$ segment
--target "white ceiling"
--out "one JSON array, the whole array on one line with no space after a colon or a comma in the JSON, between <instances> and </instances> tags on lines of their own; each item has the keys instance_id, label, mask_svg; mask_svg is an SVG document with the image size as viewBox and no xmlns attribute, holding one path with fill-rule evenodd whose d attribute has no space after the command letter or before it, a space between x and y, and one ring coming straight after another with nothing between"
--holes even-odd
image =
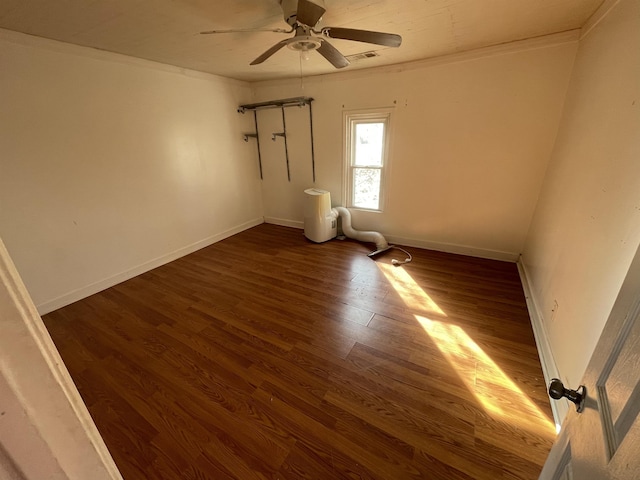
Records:
<instances>
[{"instance_id":1,"label":"white ceiling","mask_svg":"<svg viewBox=\"0 0 640 480\"><path fill-rule=\"evenodd\" d=\"M308 60L302 60L297 52L284 48L261 65L249 66L250 62L287 35L269 32L199 35L200 31L217 29L260 28L289 28L283 19L278 0L1 0L0 5L0 28L119 53L172 65L249 81L323 74L338 71L314 51ZM325 0L326 12L319 25L354 28L401 34L404 43L398 49L342 40L329 40L344 56L374 50L381 55L355 62L341 71L401 63L428 58L580 28L604 0Z\"/></svg>"}]
</instances>

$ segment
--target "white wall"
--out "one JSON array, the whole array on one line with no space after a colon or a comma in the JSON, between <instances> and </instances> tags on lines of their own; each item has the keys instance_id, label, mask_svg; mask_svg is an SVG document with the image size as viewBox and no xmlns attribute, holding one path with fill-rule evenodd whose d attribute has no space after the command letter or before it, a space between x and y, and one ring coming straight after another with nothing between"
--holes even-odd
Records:
<instances>
[{"instance_id":1,"label":"white wall","mask_svg":"<svg viewBox=\"0 0 640 480\"><path fill-rule=\"evenodd\" d=\"M561 378L574 389L578 385L640 241L640 0L623 0L589 31L580 42L562 119L552 157L524 251L522 260ZM556 313L552 312L554 301L559 305Z\"/></svg>"},{"instance_id":2,"label":"white wall","mask_svg":"<svg viewBox=\"0 0 640 480\"><path fill-rule=\"evenodd\" d=\"M243 229L263 221L260 182L254 148L242 141L241 132L251 130L252 120L235 112L239 104L252 100L249 84L0 30L0 233L40 313L47 312Z\"/></svg>"},{"instance_id":3,"label":"white wall","mask_svg":"<svg viewBox=\"0 0 640 480\"><path fill-rule=\"evenodd\" d=\"M385 213L353 212L354 228L380 231L394 242L490 257L514 260L522 250L555 137L577 44L577 31L538 40L395 67L335 74L328 76L255 83L256 102L304 95L313 97L317 187L330 190L334 206L343 204L343 110L396 106L392 120L393 135L390 153L390 179ZM308 115L306 109L286 109L293 181L287 182L282 141L270 142L270 134L281 130L280 110L260 111L259 117L265 178L263 183L265 218L275 223L302 225L303 190L312 186Z\"/></svg>"}]
</instances>

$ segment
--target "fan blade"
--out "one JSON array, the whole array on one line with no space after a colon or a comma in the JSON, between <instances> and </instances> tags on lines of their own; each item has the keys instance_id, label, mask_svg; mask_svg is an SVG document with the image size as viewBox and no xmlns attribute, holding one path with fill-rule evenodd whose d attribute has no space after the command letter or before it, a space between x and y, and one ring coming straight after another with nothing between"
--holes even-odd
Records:
<instances>
[{"instance_id":1,"label":"fan blade","mask_svg":"<svg viewBox=\"0 0 640 480\"><path fill-rule=\"evenodd\" d=\"M402 40L401 35L363 30L335 27L324 27L321 32L331 38L342 39L381 45L391 47L400 47Z\"/></svg>"},{"instance_id":2,"label":"fan blade","mask_svg":"<svg viewBox=\"0 0 640 480\"><path fill-rule=\"evenodd\" d=\"M277 43L254 60L249 65L255 65L259 64L263 62L287 44L291 39L286 39Z\"/></svg>"},{"instance_id":3,"label":"fan blade","mask_svg":"<svg viewBox=\"0 0 640 480\"><path fill-rule=\"evenodd\" d=\"M314 27L318 22L326 10L322 7L308 0L298 0L298 7L296 16L296 20L301 23L310 27Z\"/></svg>"},{"instance_id":4,"label":"fan blade","mask_svg":"<svg viewBox=\"0 0 640 480\"><path fill-rule=\"evenodd\" d=\"M348 60L334 47L326 40L322 40L321 46L317 48L317 52L319 53L326 59L336 68L344 68L350 64Z\"/></svg>"},{"instance_id":5,"label":"fan blade","mask_svg":"<svg viewBox=\"0 0 640 480\"><path fill-rule=\"evenodd\" d=\"M237 33L243 33L262 32L285 33L291 33L295 30L291 29L290 30L282 29L231 29L229 30L213 30L200 32L200 34L206 35L211 34Z\"/></svg>"}]
</instances>

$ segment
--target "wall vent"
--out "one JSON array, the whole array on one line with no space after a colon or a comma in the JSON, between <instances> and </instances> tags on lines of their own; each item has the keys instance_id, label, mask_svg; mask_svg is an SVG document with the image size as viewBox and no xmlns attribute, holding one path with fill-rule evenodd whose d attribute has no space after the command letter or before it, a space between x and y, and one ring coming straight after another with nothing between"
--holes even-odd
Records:
<instances>
[{"instance_id":1,"label":"wall vent","mask_svg":"<svg viewBox=\"0 0 640 480\"><path fill-rule=\"evenodd\" d=\"M346 56L347 59L351 62L356 62L361 61L366 59L380 56L380 54L374 51L366 51L368 52L364 52Z\"/></svg>"}]
</instances>

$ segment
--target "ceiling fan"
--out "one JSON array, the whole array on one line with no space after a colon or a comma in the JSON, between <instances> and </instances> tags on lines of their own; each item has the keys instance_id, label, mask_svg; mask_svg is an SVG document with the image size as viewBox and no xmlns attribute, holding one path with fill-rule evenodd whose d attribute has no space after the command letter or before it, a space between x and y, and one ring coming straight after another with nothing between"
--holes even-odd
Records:
<instances>
[{"instance_id":1,"label":"ceiling fan","mask_svg":"<svg viewBox=\"0 0 640 480\"><path fill-rule=\"evenodd\" d=\"M327 60L336 68L342 68L349 65L347 58L328 42L328 38L349 40L391 47L397 47L401 45L402 39L400 35L364 30L336 27L323 27L318 30L314 29L325 12L324 0L278 0L283 11L284 19L290 26L291 30L281 29L257 30L214 30L201 32L201 34L233 33L242 32L266 31L278 33L295 33L294 36L278 42L249 64L256 65L262 63L285 46L295 51L304 52L315 50Z\"/></svg>"}]
</instances>

